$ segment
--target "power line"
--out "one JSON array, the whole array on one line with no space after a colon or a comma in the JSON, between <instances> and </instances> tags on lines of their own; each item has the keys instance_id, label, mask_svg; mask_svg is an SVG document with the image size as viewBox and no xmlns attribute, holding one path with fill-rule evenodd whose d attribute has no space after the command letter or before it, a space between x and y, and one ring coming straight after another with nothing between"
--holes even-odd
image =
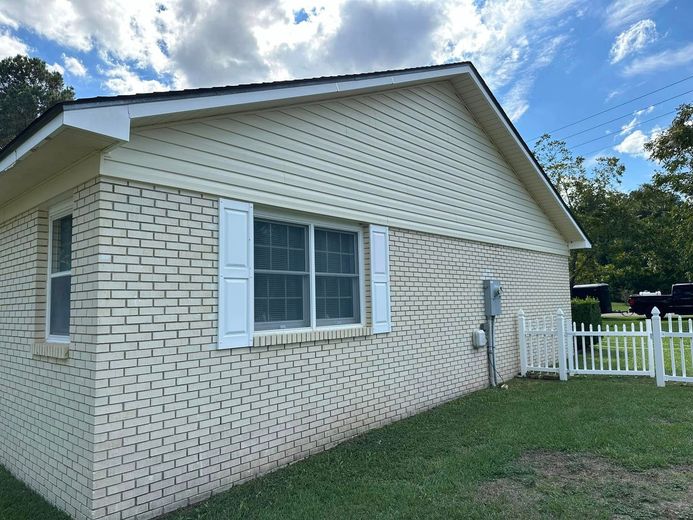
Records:
<instances>
[{"instance_id":1,"label":"power line","mask_svg":"<svg viewBox=\"0 0 693 520\"><path fill-rule=\"evenodd\" d=\"M677 95L649 105L648 106L618 117L588 128L584 130L574 133L564 137L556 137L556 139L565 140L578 135L588 132L592 130L616 121L629 117L633 117L636 112L660 105L664 103L693 92L693 89L687 91Z\"/></svg>"},{"instance_id":2,"label":"power line","mask_svg":"<svg viewBox=\"0 0 693 520\"><path fill-rule=\"evenodd\" d=\"M543 133L553 134L555 132L565 129L598 116L605 113L621 107L630 103L671 87L693 78L693 74L687 77L654 90L621 103L612 107L593 114L586 117L563 126ZM540 135L531 139L532 141L542 136Z\"/></svg>"},{"instance_id":3,"label":"power line","mask_svg":"<svg viewBox=\"0 0 693 520\"><path fill-rule=\"evenodd\" d=\"M646 123L653 121L662 117L676 113L676 110L674 110L654 117L640 122L632 126L629 130L636 128ZM595 141L609 137L615 135L614 133L611 133L592 139L585 141L569 148L572 150L576 148Z\"/></svg>"},{"instance_id":4,"label":"power line","mask_svg":"<svg viewBox=\"0 0 693 520\"><path fill-rule=\"evenodd\" d=\"M674 110L654 117L640 122L632 126L629 130L637 127L665 116L676 113L676 110ZM582 146L589 143L609 137L613 137L614 133L610 133L587 141L585 141L570 148L571 151L578 147Z\"/></svg>"}]
</instances>

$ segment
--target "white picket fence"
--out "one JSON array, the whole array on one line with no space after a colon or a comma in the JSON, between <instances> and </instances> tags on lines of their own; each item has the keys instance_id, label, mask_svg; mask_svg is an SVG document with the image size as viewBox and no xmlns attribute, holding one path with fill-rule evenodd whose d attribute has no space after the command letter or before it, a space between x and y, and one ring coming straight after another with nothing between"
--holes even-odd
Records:
<instances>
[{"instance_id":1,"label":"white picket fence","mask_svg":"<svg viewBox=\"0 0 693 520\"><path fill-rule=\"evenodd\" d=\"M527 317L522 310L518 315L518 329L520 350L521 372L523 376L529 372L556 373L562 381L573 375L622 375L645 376L656 378L657 386L664 386L666 381L688 382L693 384L693 320L671 315L666 316L667 328L663 330L659 310L654 308L652 318L629 326L617 325L585 329L584 324L567 326L564 313L559 309L554 316L537 318Z\"/></svg>"},{"instance_id":2,"label":"white picket fence","mask_svg":"<svg viewBox=\"0 0 693 520\"><path fill-rule=\"evenodd\" d=\"M675 318L672 314L667 315L668 326L668 330L660 332L663 339L663 350L662 357L668 354L669 363L664 363L663 381L693 382L693 319L687 319L687 331L684 333L684 320L680 315Z\"/></svg>"}]
</instances>

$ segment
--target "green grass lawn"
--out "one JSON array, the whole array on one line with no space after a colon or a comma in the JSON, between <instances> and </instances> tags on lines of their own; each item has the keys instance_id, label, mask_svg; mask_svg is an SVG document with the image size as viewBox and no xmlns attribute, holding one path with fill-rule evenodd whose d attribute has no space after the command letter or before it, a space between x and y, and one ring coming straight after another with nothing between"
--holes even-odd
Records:
<instances>
[{"instance_id":1,"label":"green grass lawn","mask_svg":"<svg viewBox=\"0 0 693 520\"><path fill-rule=\"evenodd\" d=\"M615 312L628 312L629 310L629 306L627 303L623 302L612 302L612 311Z\"/></svg>"},{"instance_id":2,"label":"green grass lawn","mask_svg":"<svg viewBox=\"0 0 693 520\"><path fill-rule=\"evenodd\" d=\"M693 388L677 384L658 389L650 378L576 378L565 383L549 380L512 380L508 390L484 390L354 439L331 450L220 494L201 504L169 515L166 520L286 519L505 518L512 516L519 518L692 518L693 510ZM0 473L0 519L60 518L39 499L28 493L5 473Z\"/></svg>"},{"instance_id":3,"label":"green grass lawn","mask_svg":"<svg viewBox=\"0 0 693 520\"><path fill-rule=\"evenodd\" d=\"M12 477L13 476L0 465L0 519L5 520L69 520L69 516L53 508L38 495L32 491L22 483Z\"/></svg>"}]
</instances>

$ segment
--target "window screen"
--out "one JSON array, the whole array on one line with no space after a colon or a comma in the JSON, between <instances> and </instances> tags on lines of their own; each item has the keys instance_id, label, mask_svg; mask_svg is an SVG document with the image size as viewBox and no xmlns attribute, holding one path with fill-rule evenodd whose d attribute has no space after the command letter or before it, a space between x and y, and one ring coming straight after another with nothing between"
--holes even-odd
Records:
<instances>
[{"instance_id":1,"label":"window screen","mask_svg":"<svg viewBox=\"0 0 693 520\"><path fill-rule=\"evenodd\" d=\"M306 226L256 219L254 223L254 257L255 267L254 308L256 328L260 330L304 327L310 324L309 294L308 232Z\"/></svg>"},{"instance_id":2,"label":"window screen","mask_svg":"<svg viewBox=\"0 0 693 520\"><path fill-rule=\"evenodd\" d=\"M318 325L354 323L359 321L359 281L357 247L357 233L315 228L316 317Z\"/></svg>"},{"instance_id":3,"label":"window screen","mask_svg":"<svg viewBox=\"0 0 693 520\"><path fill-rule=\"evenodd\" d=\"M68 215L51 221L51 226L50 277L49 324L49 336L69 336L71 283L71 257L72 235L72 216Z\"/></svg>"}]
</instances>

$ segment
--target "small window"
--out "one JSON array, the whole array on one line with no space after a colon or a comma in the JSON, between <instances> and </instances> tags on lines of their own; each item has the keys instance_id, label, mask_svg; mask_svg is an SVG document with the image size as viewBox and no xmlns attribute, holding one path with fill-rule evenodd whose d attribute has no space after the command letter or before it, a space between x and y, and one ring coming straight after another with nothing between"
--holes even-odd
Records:
<instances>
[{"instance_id":1,"label":"small window","mask_svg":"<svg viewBox=\"0 0 693 520\"><path fill-rule=\"evenodd\" d=\"M275 330L359 323L361 318L361 279L359 256L359 234L355 232L324 228L313 225L256 218L254 222L254 314L256 330Z\"/></svg>"},{"instance_id":2,"label":"small window","mask_svg":"<svg viewBox=\"0 0 693 520\"><path fill-rule=\"evenodd\" d=\"M49 340L65 341L69 339L70 317L71 271L72 237L72 215L63 211L51 214L49 221L49 256L48 260L49 272L48 288L47 335Z\"/></svg>"}]
</instances>

